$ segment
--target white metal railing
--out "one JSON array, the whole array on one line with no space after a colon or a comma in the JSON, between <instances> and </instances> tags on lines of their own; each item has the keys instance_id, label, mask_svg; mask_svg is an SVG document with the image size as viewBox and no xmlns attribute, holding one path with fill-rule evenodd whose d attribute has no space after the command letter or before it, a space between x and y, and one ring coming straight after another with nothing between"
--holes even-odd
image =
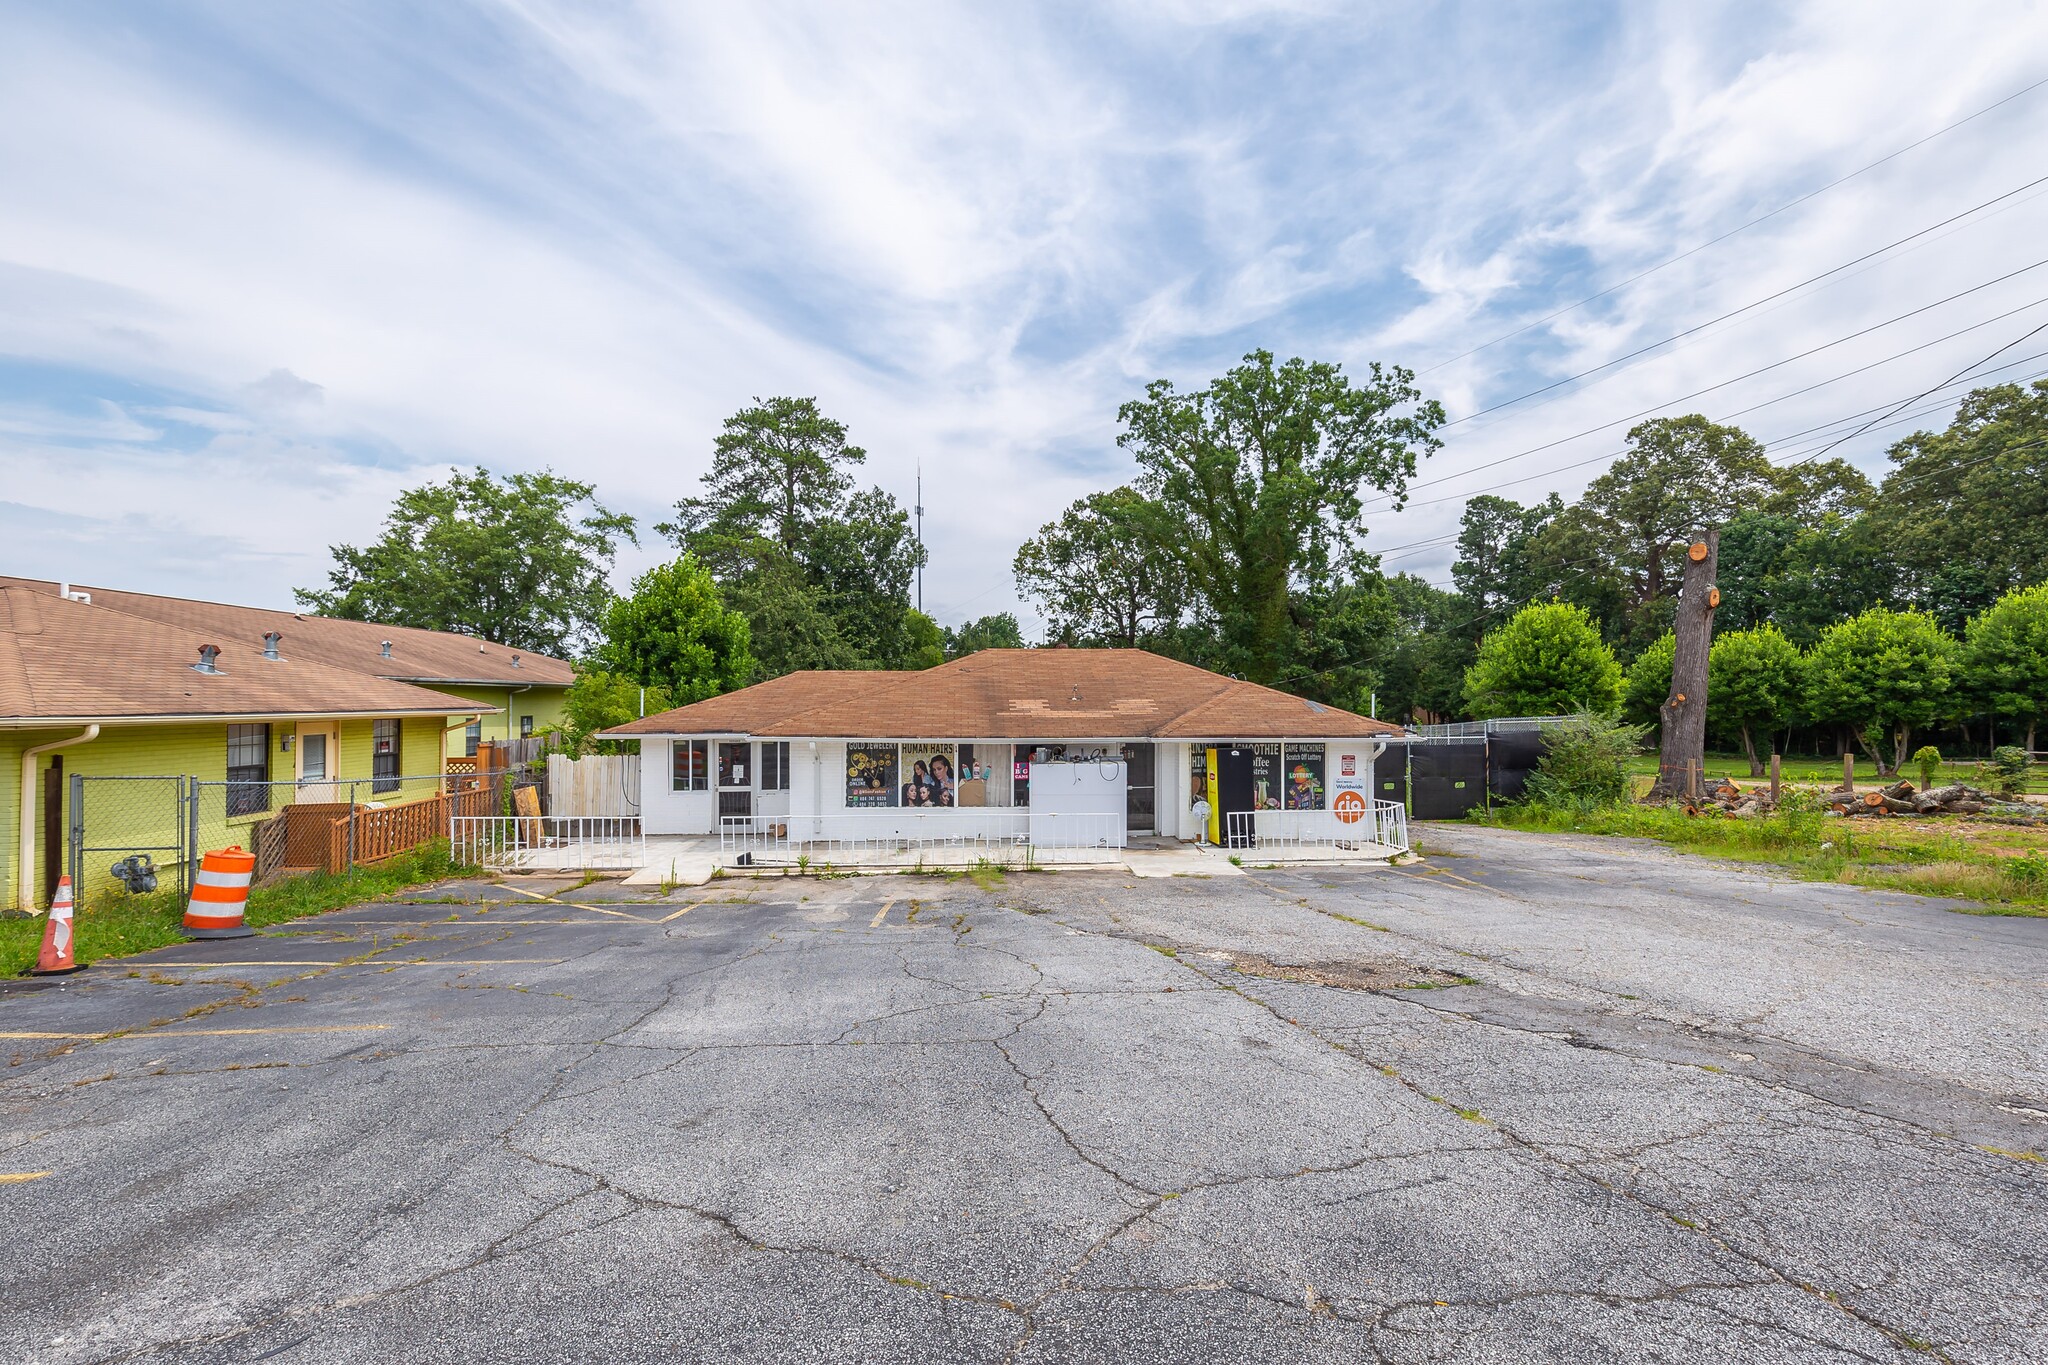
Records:
<instances>
[{"instance_id":1,"label":"white metal railing","mask_svg":"<svg viewBox=\"0 0 2048 1365\"><path fill-rule=\"evenodd\" d=\"M843 854L958 850L1013 854L1041 850L1064 850L1124 847L1127 826L1122 814L1034 812L1024 806L944 810L856 810L812 816L766 816L722 817L719 822L720 853L825 857Z\"/></svg>"},{"instance_id":2,"label":"white metal railing","mask_svg":"<svg viewBox=\"0 0 2048 1365\"><path fill-rule=\"evenodd\" d=\"M1270 853L1296 852L1325 856L1357 855L1388 856L1409 850L1405 807L1399 803L1374 800L1368 806L1319 810L1275 810L1224 813L1224 846Z\"/></svg>"},{"instance_id":3,"label":"white metal railing","mask_svg":"<svg viewBox=\"0 0 2048 1365\"><path fill-rule=\"evenodd\" d=\"M456 863L508 871L636 869L646 864L644 836L639 819L623 817L453 816L450 820L451 857Z\"/></svg>"}]
</instances>

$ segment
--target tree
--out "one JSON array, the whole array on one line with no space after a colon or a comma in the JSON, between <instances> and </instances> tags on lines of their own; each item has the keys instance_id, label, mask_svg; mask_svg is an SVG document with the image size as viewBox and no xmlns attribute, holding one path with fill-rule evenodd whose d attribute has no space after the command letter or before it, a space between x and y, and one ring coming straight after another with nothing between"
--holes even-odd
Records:
<instances>
[{"instance_id":1,"label":"tree","mask_svg":"<svg viewBox=\"0 0 2048 1365\"><path fill-rule=\"evenodd\" d=\"M690 704L749 684L754 672L748 621L740 612L725 607L710 573L690 555L651 569L634 581L632 594L615 600L607 612L598 660L606 670L639 684L662 687L676 705Z\"/></svg>"},{"instance_id":2,"label":"tree","mask_svg":"<svg viewBox=\"0 0 2048 1365\"><path fill-rule=\"evenodd\" d=\"M1401 498L1421 456L1439 446L1431 432L1445 420L1439 404L1421 399L1409 371L1372 364L1367 382L1355 388L1337 366L1294 359L1277 366L1271 353L1259 350L1204 390L1182 395L1165 379L1148 385L1145 398L1122 405L1120 442L1141 468L1139 488L1159 512L1154 542L1179 563L1215 620L1225 664L1257 681L1270 681L1286 671L1295 640L1294 593L1299 586L1318 584L1356 555L1362 542L1361 489L1370 486Z\"/></svg>"},{"instance_id":3,"label":"tree","mask_svg":"<svg viewBox=\"0 0 2048 1365\"><path fill-rule=\"evenodd\" d=\"M1603 715L1613 712L1620 698L1622 671L1590 617L1580 608L1568 603L1533 604L1481 640L1476 660L1465 677L1465 700L1474 717L1551 715L1584 712Z\"/></svg>"},{"instance_id":4,"label":"tree","mask_svg":"<svg viewBox=\"0 0 2048 1365\"><path fill-rule=\"evenodd\" d=\"M1626 603L1617 641L1649 641L1668 627L1670 606L1663 601L1677 589L1672 566L1698 529L1717 526L1772 496L1780 487L1762 446L1739 428L1713 423L1698 414L1645 421L1628 432L1629 451L1590 484L1579 502L1552 521L1540 538L1563 543L1531 550L1539 564L1578 561L1604 570L1625 589ZM1565 600L1581 600L1566 590Z\"/></svg>"},{"instance_id":5,"label":"tree","mask_svg":"<svg viewBox=\"0 0 2048 1365\"><path fill-rule=\"evenodd\" d=\"M1468 499L1461 516L1456 558L1451 573L1458 592L1477 609L1490 611L1527 602L1539 591L1531 562L1530 545L1538 533L1565 509L1560 497L1553 493L1544 502L1525 507L1513 500L1486 493Z\"/></svg>"},{"instance_id":6,"label":"tree","mask_svg":"<svg viewBox=\"0 0 2048 1365\"><path fill-rule=\"evenodd\" d=\"M1080 499L1020 547L1012 563L1019 594L1035 602L1046 621L1047 640L1068 644L1137 647L1150 644L1179 621L1186 607L1186 580L1179 563L1154 540L1157 512L1132 488L1122 487Z\"/></svg>"},{"instance_id":7,"label":"tree","mask_svg":"<svg viewBox=\"0 0 2048 1365\"><path fill-rule=\"evenodd\" d=\"M1760 509L1767 514L1788 518L1800 524L1812 526L1825 517L1853 518L1869 511L1876 490L1867 476L1843 459L1830 459L1772 467L1769 477L1775 488Z\"/></svg>"},{"instance_id":8,"label":"tree","mask_svg":"<svg viewBox=\"0 0 2048 1365\"><path fill-rule=\"evenodd\" d=\"M945 661L942 630L932 618L913 608L906 612L902 629L903 637L902 652L897 667L920 670L937 666Z\"/></svg>"},{"instance_id":9,"label":"tree","mask_svg":"<svg viewBox=\"0 0 2048 1365\"><path fill-rule=\"evenodd\" d=\"M671 708L676 703L661 686L644 686L634 680L594 666L579 668L564 698L564 722L555 730L562 735L566 749L573 757L588 752L638 752L638 740L605 740L596 738L601 731L627 723L643 715L652 715Z\"/></svg>"},{"instance_id":10,"label":"tree","mask_svg":"<svg viewBox=\"0 0 2048 1365\"><path fill-rule=\"evenodd\" d=\"M1975 390L1962 401L1950 425L1941 433L1918 432L1894 445L1889 454L1894 467L1882 484L1871 514L1880 535L1893 548L1903 568L1905 596L1955 629L2011 588L2048 581L2048 379L2027 385L2005 384Z\"/></svg>"},{"instance_id":11,"label":"tree","mask_svg":"<svg viewBox=\"0 0 2048 1365\"><path fill-rule=\"evenodd\" d=\"M675 519L658 528L710 568L730 603L745 614L756 632L758 677L773 677L798 668L909 668L929 661L924 628L911 619L910 587L926 553L913 536L908 515L892 496L878 487L854 493L850 470L865 461L865 451L849 443L844 425L823 415L813 398L770 398L726 419L701 496L678 501Z\"/></svg>"},{"instance_id":12,"label":"tree","mask_svg":"<svg viewBox=\"0 0 2048 1365\"><path fill-rule=\"evenodd\" d=\"M722 568L724 555L736 553L751 561L756 552L750 543L760 538L773 542L788 557L800 559L811 532L835 516L852 483L848 469L865 461L866 451L849 443L844 425L823 415L814 398L755 398L755 405L728 418L715 442L712 467L704 477L705 494L676 503L677 521L656 527L681 542L689 540L704 559Z\"/></svg>"},{"instance_id":13,"label":"tree","mask_svg":"<svg viewBox=\"0 0 2048 1365\"><path fill-rule=\"evenodd\" d=\"M1719 582L1724 596L1718 619L1739 630L1774 622L1797 645L1809 647L1830 624L1872 607L1897 605L1897 565L1880 540L1870 518L1825 513L1812 526L1766 512L1746 512L1732 519L1722 531Z\"/></svg>"},{"instance_id":14,"label":"tree","mask_svg":"<svg viewBox=\"0 0 2048 1365\"><path fill-rule=\"evenodd\" d=\"M2024 725L2027 751L2034 750L2038 721L2048 713L2048 583L2010 592L1969 621L1962 661L1962 686L1989 714Z\"/></svg>"},{"instance_id":15,"label":"tree","mask_svg":"<svg viewBox=\"0 0 2048 1365\"><path fill-rule=\"evenodd\" d=\"M1718 529L1708 525L1688 547L1672 629L1674 637L1671 693L1660 714L1658 776L1650 791L1649 799L1698 798L1702 795L1711 645L1714 631L1714 616L1721 597L1714 585L1718 566Z\"/></svg>"},{"instance_id":16,"label":"tree","mask_svg":"<svg viewBox=\"0 0 2048 1365\"><path fill-rule=\"evenodd\" d=\"M1807 710L1816 721L1846 725L1883 774L1892 774L1909 751L1913 728L1947 718L1952 704L1958 646L1927 613L1872 609L1829 627L1806 657L1803 671Z\"/></svg>"},{"instance_id":17,"label":"tree","mask_svg":"<svg viewBox=\"0 0 2048 1365\"><path fill-rule=\"evenodd\" d=\"M1463 678L1477 655L1472 630L1474 616L1461 597L1438 588L1417 576L1403 573L1384 580L1394 622L1374 658L1378 681L1380 716L1432 724L1463 712Z\"/></svg>"},{"instance_id":18,"label":"tree","mask_svg":"<svg viewBox=\"0 0 2048 1365\"><path fill-rule=\"evenodd\" d=\"M800 564L776 554L765 560L752 571L730 579L721 589L727 602L747 618L750 628L750 646L756 662L755 682L802 670L842 670L868 666L861 653L845 640L825 603L823 591L810 581Z\"/></svg>"},{"instance_id":19,"label":"tree","mask_svg":"<svg viewBox=\"0 0 2048 1365\"><path fill-rule=\"evenodd\" d=\"M988 615L965 622L958 629L946 628L942 635L946 658L958 658L986 649L998 648L1011 649L1026 647L1021 630L1014 614L1005 612Z\"/></svg>"},{"instance_id":20,"label":"tree","mask_svg":"<svg viewBox=\"0 0 2048 1365\"><path fill-rule=\"evenodd\" d=\"M1724 633L1713 641L1709 660L1708 723L1719 734L1738 734L1753 777L1764 775L1765 769L1754 738L1755 732L1787 721L1800 702L1802 683L1801 661L1798 649L1773 625Z\"/></svg>"},{"instance_id":21,"label":"tree","mask_svg":"<svg viewBox=\"0 0 2048 1365\"><path fill-rule=\"evenodd\" d=\"M481 467L468 473L453 469L447 481L404 491L395 500L379 539L366 547L331 546L337 567L329 573L331 590L294 589L299 604L324 615L491 638L511 648L558 656L574 654L591 638L612 595L607 580L619 537L637 543L633 518L611 512L595 501L593 486L544 472L498 479Z\"/></svg>"},{"instance_id":22,"label":"tree","mask_svg":"<svg viewBox=\"0 0 2048 1365\"><path fill-rule=\"evenodd\" d=\"M1630 720L1642 725L1654 725L1660 722L1664 704L1670 696L1675 648L1675 634L1668 631L1645 648L1627 667L1622 696L1622 713Z\"/></svg>"}]
</instances>

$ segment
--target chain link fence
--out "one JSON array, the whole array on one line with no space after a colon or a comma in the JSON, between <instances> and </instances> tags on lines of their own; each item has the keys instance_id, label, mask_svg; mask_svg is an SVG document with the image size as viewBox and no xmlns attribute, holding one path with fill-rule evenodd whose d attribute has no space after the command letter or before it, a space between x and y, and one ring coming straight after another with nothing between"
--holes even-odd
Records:
<instances>
[{"instance_id":1,"label":"chain link fence","mask_svg":"<svg viewBox=\"0 0 2048 1365\"><path fill-rule=\"evenodd\" d=\"M237 846L257 855L256 882L307 871L336 872L381 861L435 839L448 838L454 818L498 817L512 812L514 788L532 781L519 772L499 770L476 773L445 773L308 782L204 780L189 776L103 776L76 774L70 778L68 867L78 899L88 905L116 896L173 888L187 897L198 861L207 851Z\"/></svg>"},{"instance_id":2,"label":"chain link fence","mask_svg":"<svg viewBox=\"0 0 2048 1365\"><path fill-rule=\"evenodd\" d=\"M189 894L193 858L188 813L190 779L180 776L94 776L74 774L69 778L68 869L77 902L88 906L116 895L139 894L174 886L181 895Z\"/></svg>"}]
</instances>

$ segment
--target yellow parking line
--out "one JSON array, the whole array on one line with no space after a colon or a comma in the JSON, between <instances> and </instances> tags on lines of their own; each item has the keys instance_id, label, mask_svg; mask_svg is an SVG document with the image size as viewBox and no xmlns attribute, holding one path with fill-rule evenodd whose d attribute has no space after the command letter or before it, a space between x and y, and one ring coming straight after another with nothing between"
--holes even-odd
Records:
<instances>
[{"instance_id":1,"label":"yellow parking line","mask_svg":"<svg viewBox=\"0 0 2048 1365\"><path fill-rule=\"evenodd\" d=\"M612 915L638 923L651 923L642 917L595 904L570 902L515 886L506 885L504 889L542 901L580 910Z\"/></svg>"},{"instance_id":2,"label":"yellow parking line","mask_svg":"<svg viewBox=\"0 0 2048 1365\"><path fill-rule=\"evenodd\" d=\"M701 901L691 903L661 918L657 923L666 924L687 914L693 910L709 903L708 901Z\"/></svg>"},{"instance_id":3,"label":"yellow parking line","mask_svg":"<svg viewBox=\"0 0 2048 1365\"><path fill-rule=\"evenodd\" d=\"M871 920L870 928L879 927L883 922L888 912L896 902L896 898L892 897L885 901L881 908Z\"/></svg>"},{"instance_id":4,"label":"yellow parking line","mask_svg":"<svg viewBox=\"0 0 2048 1365\"><path fill-rule=\"evenodd\" d=\"M24 1183L40 1179L52 1175L53 1171L46 1170L30 1172L0 1172L0 1184L7 1184Z\"/></svg>"},{"instance_id":5,"label":"yellow parking line","mask_svg":"<svg viewBox=\"0 0 2048 1365\"><path fill-rule=\"evenodd\" d=\"M131 1036L155 1038L185 1036L224 1036L286 1034L307 1034L383 1030L392 1026L385 1023L323 1026L285 1026L203 1029L140 1029L131 1033L91 1032L9 1031L0 1033L0 1039L108 1039Z\"/></svg>"},{"instance_id":6,"label":"yellow parking line","mask_svg":"<svg viewBox=\"0 0 2048 1365\"><path fill-rule=\"evenodd\" d=\"M153 969L169 968L174 969L209 970L248 967L342 967L447 966L515 965L560 965L565 959L411 959L391 960L370 958L362 960L276 960L201 962L158 962L147 964Z\"/></svg>"}]
</instances>

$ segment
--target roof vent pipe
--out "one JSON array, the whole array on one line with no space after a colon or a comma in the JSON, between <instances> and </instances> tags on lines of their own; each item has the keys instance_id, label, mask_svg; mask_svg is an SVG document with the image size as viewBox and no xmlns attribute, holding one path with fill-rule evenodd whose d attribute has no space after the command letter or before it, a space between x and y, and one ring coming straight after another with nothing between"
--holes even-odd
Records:
<instances>
[{"instance_id":1,"label":"roof vent pipe","mask_svg":"<svg viewBox=\"0 0 2048 1365\"><path fill-rule=\"evenodd\" d=\"M515 669L520 667L520 656L516 653L512 655L510 666Z\"/></svg>"},{"instance_id":2,"label":"roof vent pipe","mask_svg":"<svg viewBox=\"0 0 2048 1365\"><path fill-rule=\"evenodd\" d=\"M263 637L264 643L263 658L275 661L280 659L279 646L283 637L281 633L276 631L266 631Z\"/></svg>"},{"instance_id":3,"label":"roof vent pipe","mask_svg":"<svg viewBox=\"0 0 2048 1365\"><path fill-rule=\"evenodd\" d=\"M392 641L386 639L381 642L381 657L388 659L392 657Z\"/></svg>"},{"instance_id":4,"label":"roof vent pipe","mask_svg":"<svg viewBox=\"0 0 2048 1365\"><path fill-rule=\"evenodd\" d=\"M216 674L222 672L215 665L220 652L220 646L208 644L199 647L200 663L193 665L194 670L207 674Z\"/></svg>"}]
</instances>

